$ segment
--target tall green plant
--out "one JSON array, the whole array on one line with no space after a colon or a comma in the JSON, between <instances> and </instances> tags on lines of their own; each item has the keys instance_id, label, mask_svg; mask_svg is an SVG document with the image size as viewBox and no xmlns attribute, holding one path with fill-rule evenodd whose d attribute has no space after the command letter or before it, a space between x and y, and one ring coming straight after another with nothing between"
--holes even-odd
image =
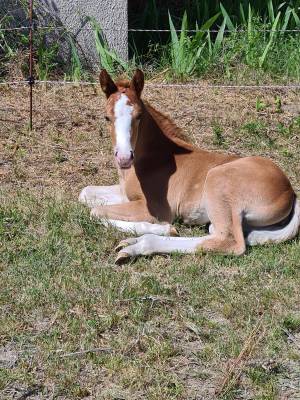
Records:
<instances>
[{"instance_id":1,"label":"tall green plant","mask_svg":"<svg viewBox=\"0 0 300 400\"><path fill-rule=\"evenodd\" d=\"M265 48L263 53L259 58L259 67L262 68L266 59L267 56L274 42L276 36L277 30L278 27L281 14L280 10L273 22L271 29L269 40Z\"/></svg>"},{"instance_id":2,"label":"tall green plant","mask_svg":"<svg viewBox=\"0 0 300 400\"><path fill-rule=\"evenodd\" d=\"M83 70L81 61L75 44L73 39L69 36L68 40L69 40L71 52L71 62L70 79L75 82L79 82L81 79L83 74Z\"/></svg>"},{"instance_id":3,"label":"tall green plant","mask_svg":"<svg viewBox=\"0 0 300 400\"><path fill-rule=\"evenodd\" d=\"M6 18L2 18L0 21L0 54L2 53L5 57L10 58L14 53L13 49L8 40L5 33L6 31L1 29L5 29L6 27Z\"/></svg>"},{"instance_id":4,"label":"tall green plant","mask_svg":"<svg viewBox=\"0 0 300 400\"><path fill-rule=\"evenodd\" d=\"M56 42L51 42L51 43L47 41L46 32L43 31L40 35L36 37L35 43L36 49L36 68L38 79L43 81L48 79L50 73L55 70L58 65L58 58L59 44Z\"/></svg>"},{"instance_id":5,"label":"tall green plant","mask_svg":"<svg viewBox=\"0 0 300 400\"><path fill-rule=\"evenodd\" d=\"M101 66L106 69L109 73L113 74L117 72L120 68L126 71L129 69L129 65L119 57L115 51L110 49L106 39L101 28L99 24L95 18L89 17L88 20L90 21L94 35L96 49L99 59Z\"/></svg>"},{"instance_id":6,"label":"tall green plant","mask_svg":"<svg viewBox=\"0 0 300 400\"><path fill-rule=\"evenodd\" d=\"M216 37L214 42L211 38L210 32L208 32L207 39L208 41L209 57L212 58L216 56L220 50L224 41L224 37L227 20L227 19L225 16L223 20Z\"/></svg>"},{"instance_id":7,"label":"tall green plant","mask_svg":"<svg viewBox=\"0 0 300 400\"><path fill-rule=\"evenodd\" d=\"M196 68L199 59L203 50L206 45L206 41L204 40L204 31L209 30L219 16L217 15L213 17L203 25L202 25L200 29L196 25L196 33L193 35L189 35L188 28L187 13L185 12L182 19L181 30L178 36L169 12L169 24L171 33L170 52L171 68L173 73L176 77L181 79L187 76L192 75Z\"/></svg>"}]
</instances>

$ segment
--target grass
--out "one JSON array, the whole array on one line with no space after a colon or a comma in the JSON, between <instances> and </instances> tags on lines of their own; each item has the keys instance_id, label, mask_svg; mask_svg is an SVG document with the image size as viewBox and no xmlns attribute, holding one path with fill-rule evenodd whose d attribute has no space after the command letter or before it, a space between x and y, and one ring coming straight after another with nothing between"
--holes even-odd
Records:
<instances>
[{"instance_id":1,"label":"grass","mask_svg":"<svg viewBox=\"0 0 300 400\"><path fill-rule=\"evenodd\" d=\"M39 199L21 191L11 198L2 192L0 225L1 233L1 289L2 321L1 328L2 348L17 356L17 362L10 368L1 367L0 388L4 394L11 387L29 390L36 385L46 397L51 387L54 395L69 398L83 398L88 394L98 398L115 398L118 392L121 398L177 399L187 398L186 382L196 380L194 390L199 390L196 385L208 385L215 375L220 379L226 371L226 363L237 357L250 331L259 318L263 319L264 336L253 354L255 366L245 373L251 378L246 387L265 396L270 393L270 378L275 388L284 373L284 366L296 353L288 343L282 327L294 333L299 331L298 299L300 294L297 282L300 277L298 265L300 254L299 239L286 244L250 249L244 258L208 256L179 256L143 258L127 267L115 268L113 249L121 235L90 220L87 210L73 202L45 197ZM275 359L283 371L268 373L263 370L264 359ZM67 354L90 349L90 352L71 356ZM232 399L243 384L232 390Z\"/></svg>"},{"instance_id":2,"label":"grass","mask_svg":"<svg viewBox=\"0 0 300 400\"><path fill-rule=\"evenodd\" d=\"M254 84L274 81L285 83L300 82L300 61L299 32L290 33L288 29L300 29L299 2L280 2L269 0L263 3L254 1L232 2L185 2L186 12L182 8L182 4L177 1L168 2L169 9L158 1L152 0L142 9L142 15L136 16L137 28L170 29L169 33L164 33L163 38L159 36L138 36L141 34L131 32L131 57L129 61L122 60L114 50L110 48L99 24L93 17L85 16L94 35L95 52L98 56L99 64L113 74L127 73L138 66L143 68L151 78L157 78L170 81L197 79L208 79L217 82L241 84L250 83ZM83 58L82 50L75 40L65 31L56 32L54 20L53 27L47 30L38 30L34 36L35 60L35 75L41 80L58 77L73 80L77 82L81 79L91 79L95 68L89 68ZM27 77L28 69L25 51L28 46L28 37L21 31L16 33L0 31L0 74L4 78L15 75ZM70 59L64 63L60 57L58 42L64 43L70 50ZM0 18L0 28L10 27L15 22L11 14L3 12L4 16ZM195 29L195 33L187 32L187 29ZM182 30L178 35L175 28Z\"/></svg>"},{"instance_id":3,"label":"grass","mask_svg":"<svg viewBox=\"0 0 300 400\"><path fill-rule=\"evenodd\" d=\"M219 122L217 121L213 121L213 123L212 128L214 137L213 142L213 144L220 147L224 144L225 140L224 136L223 135L223 129Z\"/></svg>"},{"instance_id":4,"label":"grass","mask_svg":"<svg viewBox=\"0 0 300 400\"><path fill-rule=\"evenodd\" d=\"M0 91L4 107L14 104L12 115L2 115L1 143L0 252L0 304L1 310L0 343L0 397L6 399L37 394L43 398L166 399L216 398L215 390L219 389L225 376L229 380L218 398L225 399L251 398L260 399L278 399L290 391L295 398L299 384L299 349L300 313L299 265L300 253L299 238L284 244L250 248L242 258L207 255L179 255L142 257L126 266L116 268L114 247L124 235L90 220L88 211L76 201L80 189L89 184L110 184L117 178L111 159L110 141L101 117L104 101L92 88L36 90L35 130L30 133L18 121L26 121L27 112L23 105L27 95L26 88L17 92L5 88ZM288 108L297 102L297 93L280 93L283 112L276 112L276 92L267 94L207 90L196 97L192 89L150 91L146 87L144 97L154 105L172 115L196 144L209 149L229 151L245 155L258 154L270 157L285 169L299 194L299 117ZM254 349L248 348L232 375L227 374L249 339ZM203 235L203 228L189 228L179 225L181 235ZM257 110L257 97L266 107ZM257 325L260 332L252 334ZM5 123L6 118L17 121Z\"/></svg>"},{"instance_id":5,"label":"grass","mask_svg":"<svg viewBox=\"0 0 300 400\"><path fill-rule=\"evenodd\" d=\"M187 14L183 15L180 37L179 41L174 30L174 25L169 14L171 35L170 50L162 53L167 60L161 64L170 64L169 75L174 79L186 79L192 75L196 77L203 76L210 76L210 79L233 81L240 83L251 79L251 74L256 81L265 80L268 76L273 79L286 80L299 80L299 58L298 33L290 35L286 30L300 21L297 14L298 10L288 7L284 10L280 8L275 12L273 3L269 0L269 18L265 20L255 12L250 3L246 12L241 5L242 21L239 25L235 24L221 3L220 12L211 18L194 34L183 31L188 29ZM217 33L213 35L209 32L212 26L217 29ZM222 16L219 26L215 27L215 22ZM174 51L176 55L176 62L174 62Z\"/></svg>"},{"instance_id":6,"label":"grass","mask_svg":"<svg viewBox=\"0 0 300 400\"><path fill-rule=\"evenodd\" d=\"M245 16L249 3L255 12L263 17L264 20L270 19L274 20L277 9L285 10L288 6L297 8L300 6L300 2L297 0L290 2L283 2L279 0L268 1L262 0L254 0L250 1L244 0L236 0L210 1L206 0L199 2L192 0L188 1L176 0L162 1L164 0L153 0L138 3L132 2L129 3L129 23L131 28L139 28L142 26L146 28L151 28L168 27L168 11L171 11L172 15L176 18L178 29L180 26L180 16L186 11L189 19L194 24L196 21L202 24L212 16L220 11L220 3L231 17L233 24L240 24L245 22Z\"/></svg>"},{"instance_id":7,"label":"grass","mask_svg":"<svg viewBox=\"0 0 300 400\"><path fill-rule=\"evenodd\" d=\"M150 43L157 43L145 50L146 36L140 46L143 50L141 54L135 54L137 60L150 66L150 70L165 71L164 78L171 80L183 80L202 77L224 82L234 82L238 84L249 82L255 83L273 80L285 82L292 81L299 82L299 33L289 33L288 29L298 29L300 26L299 11L296 4L289 4L285 2L280 4L269 0L265 9L259 7L256 2L242 2L235 6L235 11L227 4L218 3L214 12L202 14L195 19L196 12L190 12L193 8L191 3L187 4L188 10L183 12L182 21L171 7L168 14L168 26L164 26L164 19L160 19L162 27L171 29L170 38L165 37L160 42L158 38L150 39ZM140 47L138 43L133 42L132 49L136 53ZM147 19L140 18L138 23L146 23ZM196 29L196 33L187 32L187 29ZM180 34L176 34L175 27L181 30ZM150 10L146 7L143 12L147 13ZM162 12L163 7L155 12ZM208 15L204 21L203 15Z\"/></svg>"}]
</instances>

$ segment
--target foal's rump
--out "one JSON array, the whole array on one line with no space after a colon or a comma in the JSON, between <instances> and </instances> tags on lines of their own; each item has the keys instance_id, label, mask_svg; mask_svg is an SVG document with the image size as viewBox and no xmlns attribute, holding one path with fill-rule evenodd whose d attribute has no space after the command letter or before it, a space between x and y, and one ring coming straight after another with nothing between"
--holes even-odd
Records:
<instances>
[{"instance_id":1,"label":"foal's rump","mask_svg":"<svg viewBox=\"0 0 300 400\"><path fill-rule=\"evenodd\" d=\"M300 223L300 203L288 179L281 169L270 160L259 157L249 157L244 160L250 164L252 164L250 168L253 173L253 181L249 183L249 192L250 196L247 207L244 214L244 224L243 228L246 244L251 245L270 243L279 243L294 238L299 231Z\"/></svg>"},{"instance_id":2,"label":"foal's rump","mask_svg":"<svg viewBox=\"0 0 300 400\"><path fill-rule=\"evenodd\" d=\"M288 179L281 169L270 160L259 157L245 157L213 168L208 174L206 185L206 193L209 200L211 213L213 213L213 202L216 209L219 209L218 215L214 212L217 222L226 218L220 214L227 214L227 219L234 220L233 216L239 216L236 221L240 220L246 243L250 245L261 244L271 242L278 243L295 237L299 231L300 221L300 204ZM219 191L215 190L218 185Z\"/></svg>"}]
</instances>

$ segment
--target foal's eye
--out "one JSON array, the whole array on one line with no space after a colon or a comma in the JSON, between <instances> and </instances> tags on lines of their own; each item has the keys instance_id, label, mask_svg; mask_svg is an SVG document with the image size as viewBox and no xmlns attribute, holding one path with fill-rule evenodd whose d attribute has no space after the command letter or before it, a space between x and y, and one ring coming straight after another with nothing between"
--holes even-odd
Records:
<instances>
[{"instance_id":1,"label":"foal's eye","mask_svg":"<svg viewBox=\"0 0 300 400\"><path fill-rule=\"evenodd\" d=\"M105 120L109 122L110 120L108 116L103 117L105 118Z\"/></svg>"}]
</instances>

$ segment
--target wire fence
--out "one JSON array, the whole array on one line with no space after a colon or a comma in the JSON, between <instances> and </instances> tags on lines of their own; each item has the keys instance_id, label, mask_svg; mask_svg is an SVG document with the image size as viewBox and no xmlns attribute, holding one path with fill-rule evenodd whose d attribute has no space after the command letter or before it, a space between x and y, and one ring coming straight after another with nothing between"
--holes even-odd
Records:
<instances>
[{"instance_id":1,"label":"wire fence","mask_svg":"<svg viewBox=\"0 0 300 400\"><path fill-rule=\"evenodd\" d=\"M33 32L39 30L47 30L51 29L61 31L68 32L67 27L53 25L35 26L32 17L33 7L32 0L30 0L29 13L29 25L14 27L0 28L0 32L28 31L30 52L29 59L29 68L30 72L27 80L17 80L0 82L0 86L30 86L29 104L29 125L31 130L33 125L32 121L33 111L33 85L53 85L94 86L98 85L98 82L86 81L51 80L35 80L32 69L33 63ZM164 83L148 82L145 87L154 88L175 88L182 89L186 88L203 89L215 89L238 90L282 90L287 91L300 89L300 84L291 84L281 85L277 84L271 85L230 85L222 84L186 83L182 84L172 83ZM300 29L257 29L253 28L252 32L270 33L274 32L279 33L300 33ZM164 33L170 33L171 29L148 29L128 28L127 32ZM186 29L185 32L195 33L199 32L206 33L218 33L219 31L215 29L209 29L205 30L199 29ZM225 29L224 33L245 33L250 30L241 29L237 29L233 30ZM100 28L104 32L123 30L123 28ZM93 29L85 25L79 29L93 32ZM176 29L175 32L182 32L182 29Z\"/></svg>"},{"instance_id":2,"label":"wire fence","mask_svg":"<svg viewBox=\"0 0 300 400\"><path fill-rule=\"evenodd\" d=\"M250 32L269 33L300 33L300 29L261 29L251 28ZM169 29L159 29L137 28L128 28L127 31L132 32L170 33L172 31ZM179 33L183 31L193 33L217 33L220 31L216 29L205 29L207 30L199 29L175 29L176 32ZM42 30L53 29L57 30L68 31L66 27L62 26L52 25L43 25L45 26L34 27L35 29ZM21 26L17 27L0 28L0 32L13 31L30 30L30 26ZM238 28L234 30L230 29L224 29L224 33L244 33L249 32L250 29L240 29ZM125 29L121 27L120 28L116 27L117 28L101 28L101 31L106 32L111 32L122 31ZM79 29L86 31L94 32L92 28L84 26Z\"/></svg>"},{"instance_id":3,"label":"wire fence","mask_svg":"<svg viewBox=\"0 0 300 400\"><path fill-rule=\"evenodd\" d=\"M195 83L167 83L151 82L147 82L145 86L151 88L151 87L155 88L177 88L182 89L186 88L205 89L212 89L253 90L260 90L264 89L269 90L296 90L300 89L300 84L289 84L281 85L277 84L271 85L266 84L260 85L235 85ZM54 85L65 86L69 85L74 86L97 86L100 84L98 82L86 81L78 81L56 80L35 80L34 83L36 85ZM14 81L0 82L0 86L24 86L28 85L28 80L20 80L18 81Z\"/></svg>"}]
</instances>

